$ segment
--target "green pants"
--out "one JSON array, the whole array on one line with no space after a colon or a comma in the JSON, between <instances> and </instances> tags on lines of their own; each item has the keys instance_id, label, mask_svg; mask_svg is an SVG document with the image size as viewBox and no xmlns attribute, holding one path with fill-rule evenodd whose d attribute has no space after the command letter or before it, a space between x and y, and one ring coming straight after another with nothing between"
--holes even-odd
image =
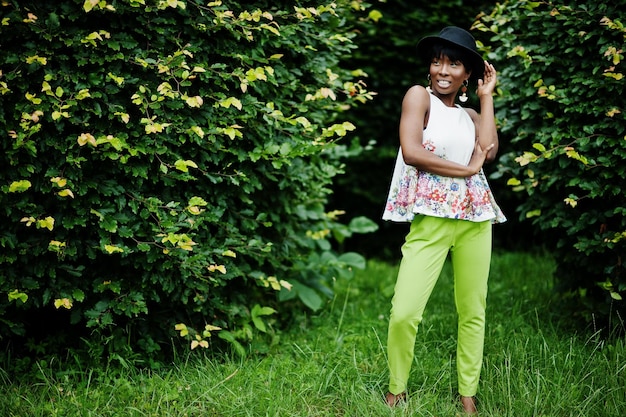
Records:
<instances>
[{"instance_id":1,"label":"green pants","mask_svg":"<svg viewBox=\"0 0 626 417\"><path fill-rule=\"evenodd\" d=\"M392 303L388 333L388 361L390 374L389 391L395 395L405 391L413 358L416 335L425 307L440 274L448 253L450 253L454 274L454 286L455 300L458 318L457 359L458 391L463 397L476 395L482 364L484 339L487 286L491 256L491 222L475 222L418 215L413 221L402 250L403 257L401 262Z\"/></svg>"}]
</instances>

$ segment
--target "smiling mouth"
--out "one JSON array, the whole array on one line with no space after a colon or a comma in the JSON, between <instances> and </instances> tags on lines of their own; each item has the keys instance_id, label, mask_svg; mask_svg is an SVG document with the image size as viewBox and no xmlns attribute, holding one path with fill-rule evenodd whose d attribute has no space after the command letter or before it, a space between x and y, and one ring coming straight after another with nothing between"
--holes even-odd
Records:
<instances>
[{"instance_id":1,"label":"smiling mouth","mask_svg":"<svg viewBox=\"0 0 626 417\"><path fill-rule=\"evenodd\" d=\"M452 83L450 81L442 80L438 80L437 83L439 87L445 88L450 87Z\"/></svg>"}]
</instances>

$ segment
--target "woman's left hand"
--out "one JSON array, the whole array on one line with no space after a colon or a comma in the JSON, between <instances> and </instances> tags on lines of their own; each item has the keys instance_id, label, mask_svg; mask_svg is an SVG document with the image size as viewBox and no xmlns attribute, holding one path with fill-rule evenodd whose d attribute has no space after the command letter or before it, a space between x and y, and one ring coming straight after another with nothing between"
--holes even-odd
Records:
<instances>
[{"instance_id":1,"label":"woman's left hand","mask_svg":"<svg viewBox=\"0 0 626 417\"><path fill-rule=\"evenodd\" d=\"M495 88L497 81L497 74L495 69L493 65L485 61L485 68L483 78L478 80L477 94L479 97L486 96L491 96L495 90Z\"/></svg>"}]
</instances>

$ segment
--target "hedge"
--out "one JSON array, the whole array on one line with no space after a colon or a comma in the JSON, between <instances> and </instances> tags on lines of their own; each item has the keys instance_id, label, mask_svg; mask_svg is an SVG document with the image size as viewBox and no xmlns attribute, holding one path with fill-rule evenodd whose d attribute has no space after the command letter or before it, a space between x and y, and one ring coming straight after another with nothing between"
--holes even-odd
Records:
<instances>
[{"instance_id":1,"label":"hedge","mask_svg":"<svg viewBox=\"0 0 626 417\"><path fill-rule=\"evenodd\" d=\"M496 6L492 13L481 16L473 28L490 38L486 51L490 59L500 62L500 94L495 101L503 145L509 152L501 157L499 174L512 189L523 194L518 208L520 219L533 225L541 239L535 246L543 246L553 254L558 264L559 296L563 306L570 305L571 317L599 328L623 330L624 305L623 296L626 290L626 270L624 264L626 244L626 204L624 182L626 175L626 123L624 65L626 30L621 15L626 2L579 1L575 5L559 1L508 1Z\"/></svg>"},{"instance_id":2,"label":"hedge","mask_svg":"<svg viewBox=\"0 0 626 417\"><path fill-rule=\"evenodd\" d=\"M341 212L327 209L331 180L342 172L345 159L361 151L359 144L345 141L357 127L341 115L373 99L363 71L340 64L355 48L351 21L370 19L362 2L337 1L326 4L181 0L61 0L53 2L11 1L1 2L0 119L3 134L0 175L0 204L5 219L0 226L0 294L0 336L6 345L26 349L27 355L70 348L88 352L91 358L128 358L157 363L183 338L192 348L230 346L243 355L263 332L272 335L293 308L320 309L331 294L333 279L350 277L352 268L365 266L363 256L336 250L352 234L373 231L376 225L362 217L341 224Z\"/></svg>"}]
</instances>

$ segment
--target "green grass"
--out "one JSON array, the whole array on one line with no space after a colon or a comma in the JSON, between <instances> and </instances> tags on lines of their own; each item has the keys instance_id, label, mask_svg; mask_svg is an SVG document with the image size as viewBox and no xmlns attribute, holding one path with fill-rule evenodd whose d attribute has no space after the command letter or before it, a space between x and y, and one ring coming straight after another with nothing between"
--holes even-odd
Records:
<instances>
[{"instance_id":1,"label":"green grass","mask_svg":"<svg viewBox=\"0 0 626 417\"><path fill-rule=\"evenodd\" d=\"M129 371L98 376L85 370L81 376L56 374L42 370L36 381L19 383L0 373L0 416L205 416L354 416L450 416L461 415L456 399L455 345L456 341L456 319L453 301L451 271L447 265L429 303L416 345L416 357L409 383L409 399L403 407L391 410L382 401L387 382L385 347L388 313L397 266L371 261L368 268L351 281L337 283L336 296L322 313L303 314L267 356L246 359L226 358L216 361L194 355L161 372ZM494 255L490 285L484 367L478 396L481 416L584 417L622 417L626 415L626 352L623 339L604 343L591 334L574 334L559 318L560 306L552 291L553 264L548 257L525 254L506 253Z\"/></svg>"}]
</instances>

